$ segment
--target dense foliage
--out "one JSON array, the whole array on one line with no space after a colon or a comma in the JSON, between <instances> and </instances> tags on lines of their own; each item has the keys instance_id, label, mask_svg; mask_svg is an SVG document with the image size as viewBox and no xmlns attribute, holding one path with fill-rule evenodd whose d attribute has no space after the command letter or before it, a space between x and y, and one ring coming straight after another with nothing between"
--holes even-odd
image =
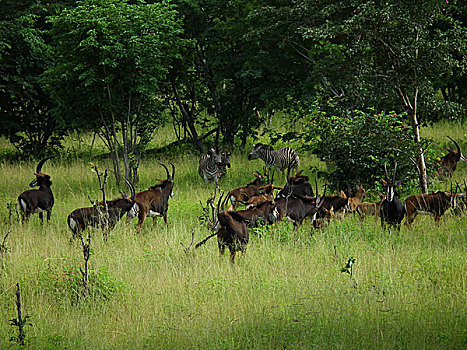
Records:
<instances>
[{"instance_id":1,"label":"dense foliage","mask_svg":"<svg viewBox=\"0 0 467 350\"><path fill-rule=\"evenodd\" d=\"M420 170L419 181L422 190L426 190L425 160L419 131L422 124L443 119L462 120L466 115L467 7L463 2L436 0L407 2L400 0L388 2L346 0L342 1L243 1L187 0L170 2L142 1L65 0L42 4L35 0L0 2L0 76L0 112L4 120L0 132L25 153L38 155L59 144L61 137L72 130L92 130L101 136L113 156L115 173L120 174L120 159L123 158L125 177L136 177L137 166L142 152L161 124L171 117L179 141L191 142L201 152L207 143L243 148L262 124L267 125L276 111L293 111L294 106L319 101L334 100L332 110L323 102L320 107L327 115L346 116L354 110L394 111L406 115L404 122L411 127L412 136L419 149L416 161Z\"/></svg>"},{"instance_id":2,"label":"dense foliage","mask_svg":"<svg viewBox=\"0 0 467 350\"><path fill-rule=\"evenodd\" d=\"M384 168L385 163L390 177L393 175L392 170L397 161L397 180L401 180L403 185L413 185L413 180L416 176L416 168L413 163L418 151L417 145L414 141L409 128L404 122L405 116L394 113L388 114L381 114L367 113L356 110L351 114L341 117L334 116L318 111L307 116L307 122L303 131L298 135L304 144L304 149L311 148L317 156L328 164L328 171L320 172L319 176L325 178L334 190L344 189L351 193L355 185L363 184L364 188L381 188L381 179L386 179Z\"/></svg>"}]
</instances>

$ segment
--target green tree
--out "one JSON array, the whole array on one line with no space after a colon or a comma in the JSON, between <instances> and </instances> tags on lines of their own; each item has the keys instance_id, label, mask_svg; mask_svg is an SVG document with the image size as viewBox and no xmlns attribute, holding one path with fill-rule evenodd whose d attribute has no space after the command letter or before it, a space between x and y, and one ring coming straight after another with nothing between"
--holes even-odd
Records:
<instances>
[{"instance_id":1,"label":"green tree","mask_svg":"<svg viewBox=\"0 0 467 350\"><path fill-rule=\"evenodd\" d=\"M41 77L45 70L49 68L52 63L49 46L44 38L44 20L50 8L43 6L38 6L35 1L4 1L0 3L0 115L2 122L0 126L0 134L6 137L23 155L42 156L48 149L60 146L60 142L66 130L64 121L61 116L53 113L54 104L48 93L42 88Z\"/></svg>"},{"instance_id":2,"label":"green tree","mask_svg":"<svg viewBox=\"0 0 467 350\"><path fill-rule=\"evenodd\" d=\"M447 80L438 77L465 71L465 51L452 49L457 46L466 48L466 27L451 14L451 7L455 1L448 3L440 0L418 1L410 2L399 0L389 2L367 1L337 1L319 0L315 1L281 2L264 9L283 26L262 25L265 38L275 34L290 43L289 48L300 54L307 67L302 70L304 76L299 85L304 91L300 100L319 97L325 102L331 97L334 102L334 113L343 114L356 109L372 108L383 111L394 110L407 113L412 129L413 138L419 146L417 157L420 188L423 193L427 191L426 167L422 150L419 129L424 116L436 100L438 91Z\"/></svg>"},{"instance_id":3,"label":"green tree","mask_svg":"<svg viewBox=\"0 0 467 350\"><path fill-rule=\"evenodd\" d=\"M116 179L120 182L121 162L122 157L126 179L137 180L137 166L141 153L157 128L163 121L164 102L158 96L159 90L164 82L173 59L179 57L180 38L181 30L176 9L170 2L147 4L142 1L92 0L78 1L76 7L62 11L59 15L50 17L52 28L51 33L55 49L55 64L49 71L47 77L48 88L59 103L59 111L69 119L74 119L77 127L94 129L105 143L112 155Z\"/></svg>"}]
</instances>

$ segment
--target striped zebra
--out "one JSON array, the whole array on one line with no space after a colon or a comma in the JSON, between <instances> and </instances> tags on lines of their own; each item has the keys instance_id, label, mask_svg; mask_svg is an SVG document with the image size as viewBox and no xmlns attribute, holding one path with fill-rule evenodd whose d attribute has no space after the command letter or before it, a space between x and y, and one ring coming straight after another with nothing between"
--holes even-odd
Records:
<instances>
[{"instance_id":1,"label":"striped zebra","mask_svg":"<svg viewBox=\"0 0 467 350\"><path fill-rule=\"evenodd\" d=\"M219 153L212 147L208 152L208 153L202 156L199 161L198 173L205 183L207 183L209 179L214 179L215 182L217 182L221 175L225 174L227 170L226 168L229 167L230 169L230 153L223 152Z\"/></svg>"},{"instance_id":2,"label":"striped zebra","mask_svg":"<svg viewBox=\"0 0 467 350\"><path fill-rule=\"evenodd\" d=\"M258 143L259 144L253 145L253 149L248 156L248 160L252 160L260 158L264 161L266 166L274 169L280 172L290 169L298 168L300 163L299 161L299 157L294 149L288 147L284 147L277 150L273 150L271 146Z\"/></svg>"}]
</instances>

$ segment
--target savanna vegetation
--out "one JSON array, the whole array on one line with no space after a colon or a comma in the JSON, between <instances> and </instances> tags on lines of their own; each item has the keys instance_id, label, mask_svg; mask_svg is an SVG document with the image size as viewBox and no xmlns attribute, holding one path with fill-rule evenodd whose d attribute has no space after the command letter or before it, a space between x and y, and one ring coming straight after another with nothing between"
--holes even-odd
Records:
<instances>
[{"instance_id":1,"label":"savanna vegetation","mask_svg":"<svg viewBox=\"0 0 467 350\"><path fill-rule=\"evenodd\" d=\"M1 0L0 5L0 339L0 348L63 349L277 349L332 348L377 349L397 348L462 349L467 346L467 261L466 214L460 210L448 210L438 226L431 216L418 216L410 229L403 225L401 232L382 230L378 219L348 215L317 231L306 221L297 233L288 221L251 229L246 253L238 255L234 264L219 258L215 237L197 250L185 251L194 233L195 244L211 233L200 221L202 206L213 192L214 184L205 185L197 172L199 156L212 146L232 152L230 169L220 182L222 191L246 185L263 165L262 160L246 160L254 143L293 147L300 156L300 169L327 192L345 191L350 196L358 184L363 184L368 194L364 200L378 202L386 163L390 170L397 161L400 197L439 190L450 191L450 185L467 179L467 164L460 161L452 177L438 177L441 158L453 145L449 135L466 155L466 99L467 5L460 1L243 1L185 0L177 1L61 0L47 3L35 0ZM109 169L106 198L113 199L128 191L123 180L130 180L140 192L166 177L160 162L175 165L174 197L169 200L168 227L160 217L155 228L148 219L139 232L123 218L104 241L101 229L93 228L73 241L65 219L71 211L102 197L94 168ZM18 220L16 200L33 179L37 161L51 155L41 171L50 175L55 201L51 220L41 225L36 213L24 226ZM15 291L20 284L25 346L21 346ZM89 243L89 290L83 286L83 248ZM274 184L285 185L284 174Z\"/></svg>"}]
</instances>

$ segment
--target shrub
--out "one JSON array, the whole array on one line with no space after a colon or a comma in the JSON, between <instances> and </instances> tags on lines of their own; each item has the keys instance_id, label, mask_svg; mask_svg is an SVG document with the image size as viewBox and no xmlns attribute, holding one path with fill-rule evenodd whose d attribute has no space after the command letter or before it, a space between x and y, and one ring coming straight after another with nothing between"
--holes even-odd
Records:
<instances>
[{"instance_id":1,"label":"shrub","mask_svg":"<svg viewBox=\"0 0 467 350\"><path fill-rule=\"evenodd\" d=\"M355 110L343 116L329 116L325 113L318 110L315 110L307 116L304 131L298 135L303 145L302 149L311 150L322 160L326 162L329 168L325 171L318 171L318 176L323 177L333 190L343 189L350 192L357 184L361 184L366 188L379 188L381 184L381 178L385 178L384 164L387 164L389 176L392 176L392 170L396 161L398 165L396 178L409 187L416 186L417 176L416 169L411 159L416 159L419 146L414 142L410 127L404 123L405 115L393 113L385 114L376 114ZM423 140L422 147L426 147L427 141Z\"/></svg>"}]
</instances>

